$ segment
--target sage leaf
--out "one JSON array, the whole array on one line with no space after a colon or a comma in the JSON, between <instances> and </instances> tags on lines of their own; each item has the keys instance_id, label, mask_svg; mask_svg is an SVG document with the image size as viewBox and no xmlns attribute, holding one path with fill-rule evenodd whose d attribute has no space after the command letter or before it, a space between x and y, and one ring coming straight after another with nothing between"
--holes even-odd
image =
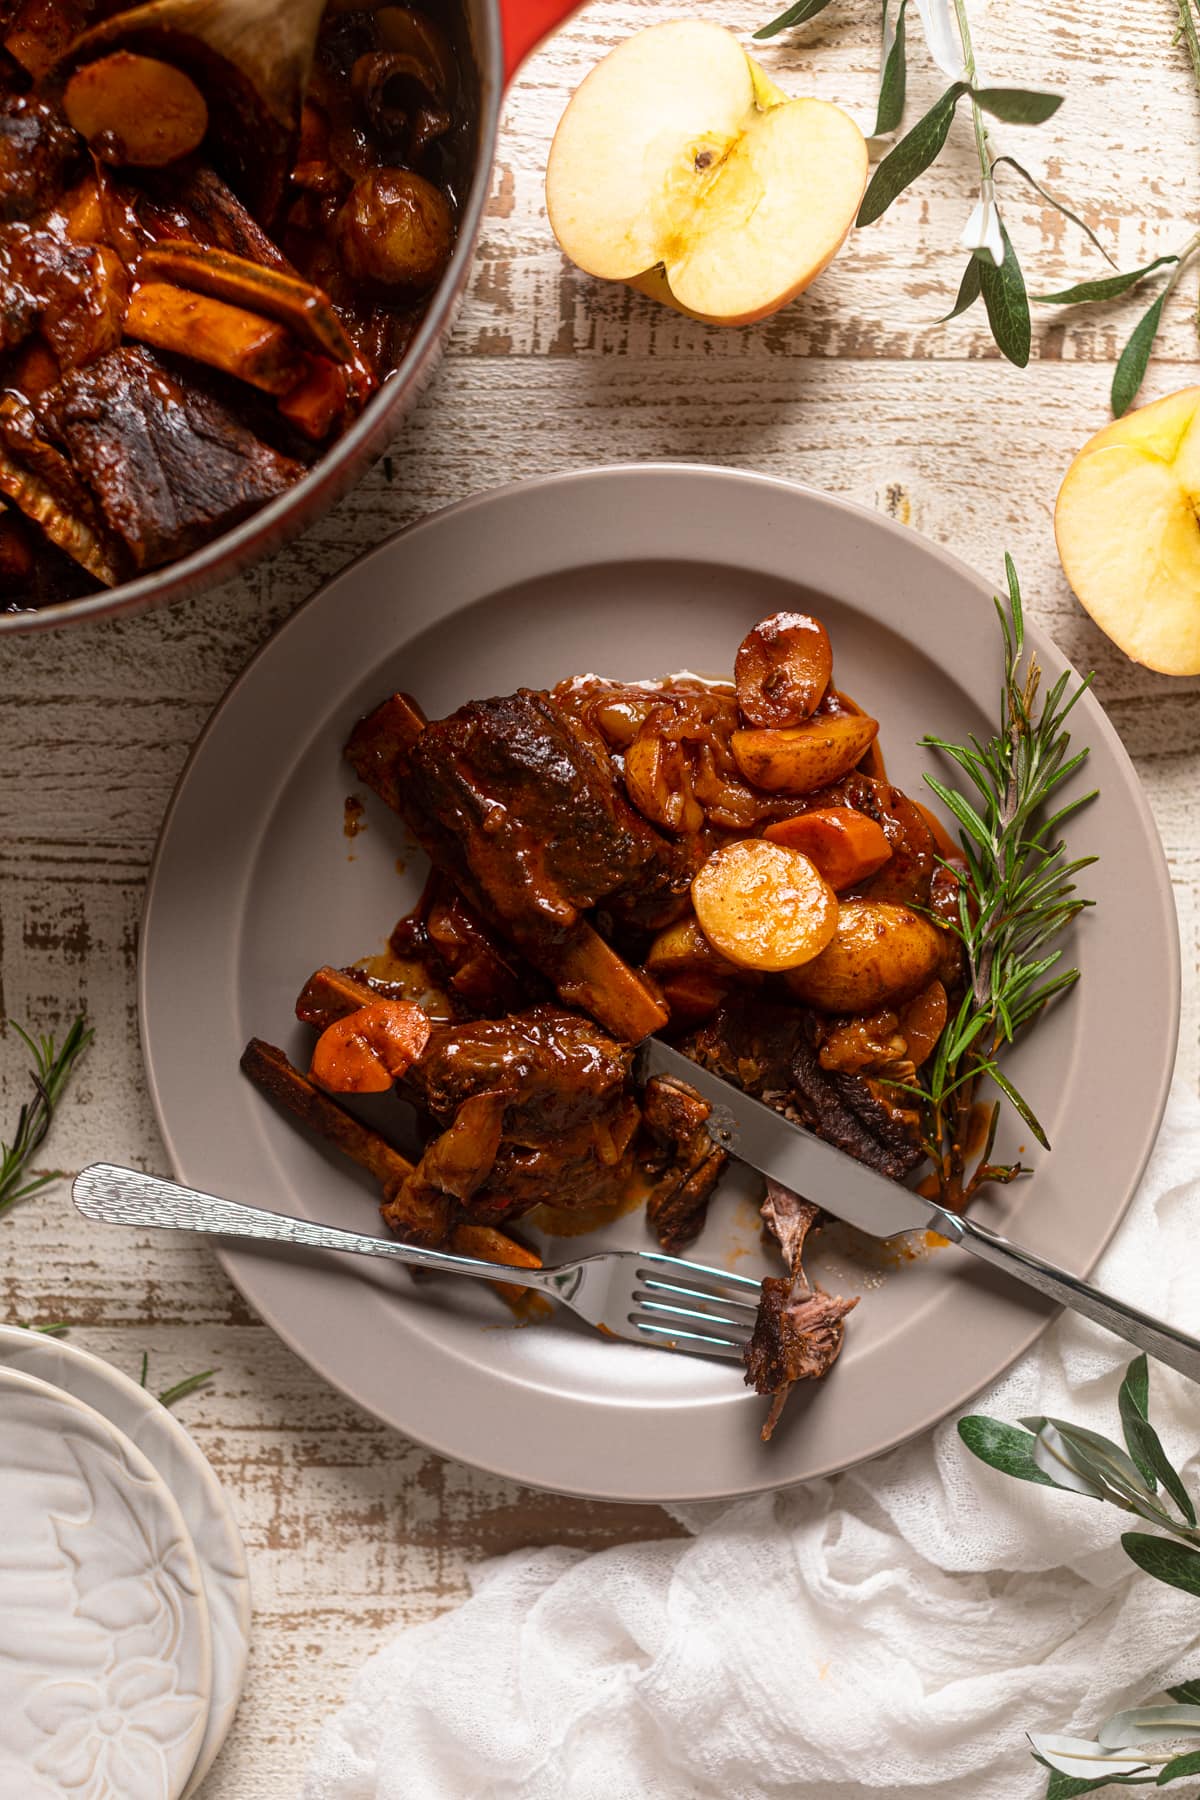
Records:
<instances>
[{"instance_id":1,"label":"sage leaf","mask_svg":"<svg viewBox=\"0 0 1200 1800\"><path fill-rule=\"evenodd\" d=\"M959 81L952 84L924 115L877 166L859 209L857 225L864 226L879 218L899 195L934 161L945 144L958 102L968 90L967 82Z\"/></svg>"},{"instance_id":2,"label":"sage leaf","mask_svg":"<svg viewBox=\"0 0 1200 1800\"><path fill-rule=\"evenodd\" d=\"M1093 1793L1103 1788L1136 1785L1149 1778L1149 1772L1128 1777L1116 1776L1103 1776L1093 1779L1078 1779L1053 1770L1047 1787L1045 1800L1075 1800L1081 1796Z\"/></svg>"},{"instance_id":3,"label":"sage leaf","mask_svg":"<svg viewBox=\"0 0 1200 1800\"><path fill-rule=\"evenodd\" d=\"M1119 1391L1118 1404L1127 1448L1150 1492L1156 1492L1157 1482L1153 1465L1149 1458L1144 1456L1132 1432L1133 1422L1148 1420L1148 1400L1149 1382L1147 1357L1143 1353L1129 1365Z\"/></svg>"},{"instance_id":4,"label":"sage leaf","mask_svg":"<svg viewBox=\"0 0 1200 1800\"><path fill-rule=\"evenodd\" d=\"M1048 1420L1027 1418L1021 1422L1037 1431L1033 1455L1037 1466L1043 1469L1057 1485L1090 1498L1103 1501L1111 1497L1101 1472L1081 1453L1065 1439L1054 1423Z\"/></svg>"},{"instance_id":5,"label":"sage leaf","mask_svg":"<svg viewBox=\"0 0 1200 1800\"><path fill-rule=\"evenodd\" d=\"M1108 1497L1118 1504L1124 1502L1148 1521L1171 1530L1174 1522L1145 1486L1132 1459L1112 1441L1083 1427L1071 1425L1061 1420L1052 1419L1045 1422L1060 1432L1073 1456L1086 1462L1089 1472L1094 1472L1112 1491ZM1026 1425L1031 1425L1031 1420L1023 1420Z\"/></svg>"},{"instance_id":6,"label":"sage leaf","mask_svg":"<svg viewBox=\"0 0 1200 1800\"><path fill-rule=\"evenodd\" d=\"M963 276L953 307L939 319L934 320L934 324L945 326L975 303L983 291L979 282L979 257L973 255L963 271Z\"/></svg>"},{"instance_id":7,"label":"sage leaf","mask_svg":"<svg viewBox=\"0 0 1200 1800\"><path fill-rule=\"evenodd\" d=\"M1139 269L1083 282L1068 289L1051 294L1033 297L1040 304L1079 304L1111 300L1131 290L1157 269L1178 262L1177 256L1169 255L1159 258Z\"/></svg>"},{"instance_id":8,"label":"sage leaf","mask_svg":"<svg viewBox=\"0 0 1200 1800\"><path fill-rule=\"evenodd\" d=\"M1167 1539L1143 1533L1129 1532L1122 1534L1121 1543L1127 1554L1142 1570L1163 1583L1195 1595L1200 1595L1200 1552Z\"/></svg>"},{"instance_id":9,"label":"sage leaf","mask_svg":"<svg viewBox=\"0 0 1200 1800\"><path fill-rule=\"evenodd\" d=\"M1067 1777L1086 1782L1091 1786L1100 1786L1128 1775L1137 1775L1146 1770L1146 1760L1107 1751L1097 1742L1058 1735L1027 1733L1036 1758L1046 1766Z\"/></svg>"},{"instance_id":10,"label":"sage leaf","mask_svg":"<svg viewBox=\"0 0 1200 1800\"><path fill-rule=\"evenodd\" d=\"M1024 368L1028 365L1031 342L1031 320L1026 286L1014 248L1006 228L1001 224L1004 258L999 269L989 258L980 260L980 278L982 293L993 337L1006 358L1017 367Z\"/></svg>"},{"instance_id":11,"label":"sage leaf","mask_svg":"<svg viewBox=\"0 0 1200 1800\"><path fill-rule=\"evenodd\" d=\"M1179 1476L1167 1458L1157 1433L1147 1419L1135 1417L1126 1425L1126 1440L1132 1456L1136 1444L1138 1455L1134 1457L1140 1471L1148 1464L1150 1473L1146 1484L1154 1490L1156 1476L1188 1525L1195 1528L1197 1522L1195 1509L1191 1499Z\"/></svg>"},{"instance_id":12,"label":"sage leaf","mask_svg":"<svg viewBox=\"0 0 1200 1800\"><path fill-rule=\"evenodd\" d=\"M1070 209L1065 202L1046 189L1016 158L1006 154L995 159L992 165L993 177L998 167L1009 166L1050 205L1079 228L1110 265L1116 267L1114 260L1097 235L1080 216Z\"/></svg>"},{"instance_id":13,"label":"sage leaf","mask_svg":"<svg viewBox=\"0 0 1200 1800\"><path fill-rule=\"evenodd\" d=\"M1165 289L1154 302L1135 328L1119 359L1112 383L1111 407L1115 417L1120 417L1126 412L1136 396L1143 380L1154 340L1158 330L1167 294Z\"/></svg>"},{"instance_id":14,"label":"sage leaf","mask_svg":"<svg viewBox=\"0 0 1200 1800\"><path fill-rule=\"evenodd\" d=\"M881 75L874 135L881 136L895 131L900 126L906 99L906 13L908 0L900 0L892 42L885 57ZM885 2L884 19L886 31L887 9Z\"/></svg>"},{"instance_id":15,"label":"sage leaf","mask_svg":"<svg viewBox=\"0 0 1200 1800\"><path fill-rule=\"evenodd\" d=\"M1189 1776L1200 1774L1200 1752L1190 1752L1174 1759L1163 1766L1157 1777L1157 1785L1163 1786L1170 1782Z\"/></svg>"},{"instance_id":16,"label":"sage leaf","mask_svg":"<svg viewBox=\"0 0 1200 1800\"><path fill-rule=\"evenodd\" d=\"M1045 122L1056 113L1063 101L1062 95L1018 88L989 87L973 89L973 98L981 109L1007 123L1020 124L1039 124Z\"/></svg>"},{"instance_id":17,"label":"sage leaf","mask_svg":"<svg viewBox=\"0 0 1200 1800\"><path fill-rule=\"evenodd\" d=\"M1132 1746L1181 1738L1200 1732L1200 1707L1192 1705L1163 1705L1143 1707L1122 1711L1106 1721L1097 1734L1098 1742L1107 1750L1121 1750Z\"/></svg>"},{"instance_id":18,"label":"sage leaf","mask_svg":"<svg viewBox=\"0 0 1200 1800\"><path fill-rule=\"evenodd\" d=\"M793 4L771 22L755 31L753 36L756 41L763 41L773 37L783 30L806 23L826 9L833 0L795 0Z\"/></svg>"},{"instance_id":19,"label":"sage leaf","mask_svg":"<svg viewBox=\"0 0 1200 1800\"><path fill-rule=\"evenodd\" d=\"M958 1421L958 1433L965 1446L980 1460L1004 1474L1019 1480L1052 1487L1060 1485L1035 1462L1033 1454L1035 1439L1031 1433L1010 1424L982 1415L968 1415Z\"/></svg>"},{"instance_id":20,"label":"sage leaf","mask_svg":"<svg viewBox=\"0 0 1200 1800\"><path fill-rule=\"evenodd\" d=\"M1181 1703L1200 1705L1200 1679L1170 1687L1165 1690L1171 1698Z\"/></svg>"}]
</instances>

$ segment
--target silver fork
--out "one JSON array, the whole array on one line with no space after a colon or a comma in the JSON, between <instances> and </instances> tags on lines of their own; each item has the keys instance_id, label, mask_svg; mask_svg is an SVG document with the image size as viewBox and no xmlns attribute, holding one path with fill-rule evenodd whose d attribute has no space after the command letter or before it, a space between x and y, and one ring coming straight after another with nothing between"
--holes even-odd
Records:
<instances>
[{"instance_id":1,"label":"silver fork","mask_svg":"<svg viewBox=\"0 0 1200 1800\"><path fill-rule=\"evenodd\" d=\"M740 1360L752 1330L759 1296L759 1283L745 1276L649 1251L603 1251L552 1267L535 1270L494 1263L331 1227L241 1204L134 1170L104 1163L84 1168L71 1188L76 1207L94 1222L173 1229L296 1244L312 1248L387 1258L428 1270L514 1284L540 1292L563 1304L604 1334L643 1346Z\"/></svg>"}]
</instances>

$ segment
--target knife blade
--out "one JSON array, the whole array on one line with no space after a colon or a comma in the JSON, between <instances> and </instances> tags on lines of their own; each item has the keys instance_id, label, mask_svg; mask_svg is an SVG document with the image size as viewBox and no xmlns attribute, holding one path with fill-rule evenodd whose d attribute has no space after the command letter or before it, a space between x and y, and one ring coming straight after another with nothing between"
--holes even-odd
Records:
<instances>
[{"instance_id":1,"label":"knife blade","mask_svg":"<svg viewBox=\"0 0 1200 1800\"><path fill-rule=\"evenodd\" d=\"M688 1085L713 1108L705 1126L714 1144L837 1217L874 1236L885 1238L910 1230L931 1227L944 1231L948 1219L939 1206L866 1166L654 1037L644 1040L636 1053L635 1076L642 1084L649 1076L662 1076Z\"/></svg>"}]
</instances>

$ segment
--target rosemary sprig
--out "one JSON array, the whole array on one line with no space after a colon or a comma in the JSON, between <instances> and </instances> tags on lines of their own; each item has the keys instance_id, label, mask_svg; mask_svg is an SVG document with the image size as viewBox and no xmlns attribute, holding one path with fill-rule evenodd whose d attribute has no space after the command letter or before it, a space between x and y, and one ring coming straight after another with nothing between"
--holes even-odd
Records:
<instances>
[{"instance_id":1,"label":"rosemary sprig","mask_svg":"<svg viewBox=\"0 0 1200 1800\"><path fill-rule=\"evenodd\" d=\"M29 1176L30 1163L46 1137L59 1101L78 1061L90 1044L94 1035L82 1014L72 1024L60 1047L50 1035L35 1038L13 1020L13 1028L28 1049L32 1062L33 1097L21 1106L11 1143L0 1143L0 1215L61 1177L57 1170Z\"/></svg>"},{"instance_id":2,"label":"rosemary sprig","mask_svg":"<svg viewBox=\"0 0 1200 1800\"><path fill-rule=\"evenodd\" d=\"M944 1203L961 1207L984 1181L1012 1181L1021 1166L990 1163L1001 1102L991 1102L980 1155L971 1169L971 1117L979 1086L986 1078L999 1088L1039 1143L1048 1147L1046 1133L1031 1108L999 1064L1001 1053L1047 1004L1074 984L1080 971L1058 967L1063 951L1050 945L1090 902L1077 894L1074 878L1096 858L1066 859L1060 828L1095 794L1084 794L1049 811L1049 801L1088 757L1086 748L1071 755L1066 720L1092 677L1071 688L1067 672L1041 697L1041 670L1032 655L1026 662L1021 592L1012 559L1006 555L1007 603L995 599L1005 645L1003 690L997 734L985 743L954 744L931 735L921 740L963 770L977 794L973 802L931 775L925 780L959 824L964 869L958 869L957 917L952 925L962 944L968 979L966 993L911 1092L918 1097L924 1141Z\"/></svg>"},{"instance_id":3,"label":"rosemary sprig","mask_svg":"<svg viewBox=\"0 0 1200 1800\"><path fill-rule=\"evenodd\" d=\"M206 1385L217 1371L210 1369L186 1377L158 1393L158 1401L167 1408ZM148 1386L149 1352L144 1350L142 1356L139 1384L144 1390Z\"/></svg>"}]
</instances>

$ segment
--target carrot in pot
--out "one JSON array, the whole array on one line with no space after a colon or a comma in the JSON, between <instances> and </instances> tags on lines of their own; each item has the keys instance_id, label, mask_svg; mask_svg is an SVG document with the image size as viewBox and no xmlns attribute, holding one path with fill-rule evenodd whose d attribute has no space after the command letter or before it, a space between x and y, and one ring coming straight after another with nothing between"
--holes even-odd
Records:
<instances>
[{"instance_id":1,"label":"carrot in pot","mask_svg":"<svg viewBox=\"0 0 1200 1800\"><path fill-rule=\"evenodd\" d=\"M800 851L808 856L831 887L839 892L857 885L879 870L891 857L891 847L884 832L876 821L850 807L834 807L811 811L771 823L763 831L764 838Z\"/></svg>"}]
</instances>

